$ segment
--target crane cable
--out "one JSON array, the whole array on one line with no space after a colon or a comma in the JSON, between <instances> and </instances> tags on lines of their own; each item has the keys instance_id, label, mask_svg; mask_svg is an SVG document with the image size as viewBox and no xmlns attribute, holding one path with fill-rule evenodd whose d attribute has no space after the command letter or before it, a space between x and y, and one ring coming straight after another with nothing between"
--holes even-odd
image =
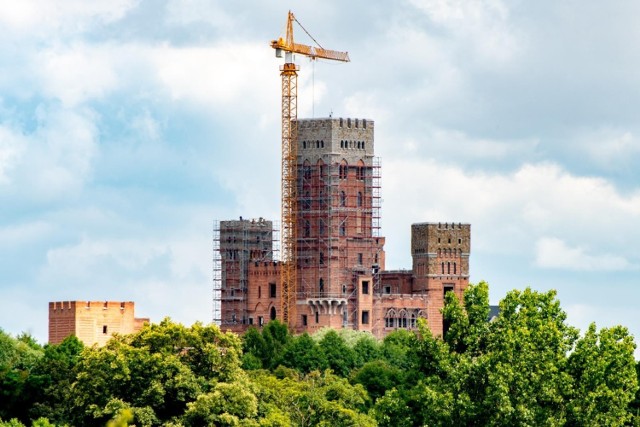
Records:
<instances>
[{"instance_id":1,"label":"crane cable","mask_svg":"<svg viewBox=\"0 0 640 427\"><path fill-rule=\"evenodd\" d=\"M295 21L303 30L317 45L319 47L323 49L324 49L317 41L302 25L297 19L294 14L294 19Z\"/></svg>"}]
</instances>

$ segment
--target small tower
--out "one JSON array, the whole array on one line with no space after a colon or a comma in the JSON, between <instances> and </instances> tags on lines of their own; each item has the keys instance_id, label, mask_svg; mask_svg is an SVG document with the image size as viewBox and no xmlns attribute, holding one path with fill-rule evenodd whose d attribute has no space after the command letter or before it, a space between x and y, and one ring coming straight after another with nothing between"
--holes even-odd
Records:
<instances>
[{"instance_id":1,"label":"small tower","mask_svg":"<svg viewBox=\"0 0 640 427\"><path fill-rule=\"evenodd\" d=\"M447 329L440 311L444 304L444 295L448 292L454 292L461 299L469 281L470 228L470 224L452 223L418 223L411 226L411 250L413 262L413 270L415 283L413 292L426 292L429 301L427 311L428 324L434 335L441 335Z\"/></svg>"}]
</instances>

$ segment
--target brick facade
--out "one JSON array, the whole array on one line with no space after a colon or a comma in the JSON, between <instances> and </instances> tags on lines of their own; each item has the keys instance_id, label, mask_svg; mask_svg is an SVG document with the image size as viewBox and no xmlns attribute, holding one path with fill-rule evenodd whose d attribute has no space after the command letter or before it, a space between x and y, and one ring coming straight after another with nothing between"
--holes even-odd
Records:
<instances>
[{"instance_id":1,"label":"brick facade","mask_svg":"<svg viewBox=\"0 0 640 427\"><path fill-rule=\"evenodd\" d=\"M149 318L134 318L134 302L90 301L62 301L62 302L49 302L49 344L58 344L70 335L74 335L86 345L90 346L94 344L102 347L115 333L122 334L129 334L140 330L144 324L149 322Z\"/></svg>"}]
</instances>

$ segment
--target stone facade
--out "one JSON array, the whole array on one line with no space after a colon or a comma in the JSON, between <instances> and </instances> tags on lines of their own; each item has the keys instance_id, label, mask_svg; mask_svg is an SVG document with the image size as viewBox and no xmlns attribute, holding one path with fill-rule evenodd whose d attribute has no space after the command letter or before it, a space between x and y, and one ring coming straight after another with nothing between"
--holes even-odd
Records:
<instances>
[{"instance_id":1,"label":"stone facade","mask_svg":"<svg viewBox=\"0 0 640 427\"><path fill-rule=\"evenodd\" d=\"M149 322L149 318L134 318L134 302L90 301L62 301L49 303L49 344L58 344L70 335L74 335L88 346L94 345L103 346L115 333L122 334L129 334L140 330L144 324Z\"/></svg>"},{"instance_id":2,"label":"stone facade","mask_svg":"<svg viewBox=\"0 0 640 427\"><path fill-rule=\"evenodd\" d=\"M444 325L441 313L445 293L453 290L459 297L469 283L470 228L469 224L435 223L413 224L412 229L412 270L385 271L384 237L379 236L379 163L374 155L374 122L366 119L325 118L298 120L298 158L297 299L294 331L313 332L325 326L369 331L380 338L396 328L414 329L419 316L425 318L435 334L442 334ZM243 261L225 262L234 244L245 248L256 244L253 229L256 220L235 221L235 236L243 235L246 240L229 241L220 230L220 255L222 259L221 308L223 329L241 332L251 325L260 326L270 319L280 318L280 265L269 256L271 247L262 248L263 252L245 250Z\"/></svg>"}]
</instances>

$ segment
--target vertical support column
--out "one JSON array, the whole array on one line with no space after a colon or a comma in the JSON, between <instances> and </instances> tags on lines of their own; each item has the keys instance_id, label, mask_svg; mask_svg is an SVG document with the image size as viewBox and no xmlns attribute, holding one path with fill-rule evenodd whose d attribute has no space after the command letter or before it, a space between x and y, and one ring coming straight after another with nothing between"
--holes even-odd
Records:
<instances>
[{"instance_id":1,"label":"vertical support column","mask_svg":"<svg viewBox=\"0 0 640 427\"><path fill-rule=\"evenodd\" d=\"M213 300L213 323L219 326L222 324L221 293L222 283L222 265L220 247L220 223L216 220L213 224Z\"/></svg>"},{"instance_id":2,"label":"vertical support column","mask_svg":"<svg viewBox=\"0 0 640 427\"><path fill-rule=\"evenodd\" d=\"M297 291L297 264L296 260L297 250L297 161L297 67L292 61L292 54L287 51L285 65L281 67L282 89L282 180L281 185L282 193L281 230L282 252L281 285L282 290L281 307L281 318L283 323L287 324L291 327L295 327L295 318Z\"/></svg>"}]
</instances>

